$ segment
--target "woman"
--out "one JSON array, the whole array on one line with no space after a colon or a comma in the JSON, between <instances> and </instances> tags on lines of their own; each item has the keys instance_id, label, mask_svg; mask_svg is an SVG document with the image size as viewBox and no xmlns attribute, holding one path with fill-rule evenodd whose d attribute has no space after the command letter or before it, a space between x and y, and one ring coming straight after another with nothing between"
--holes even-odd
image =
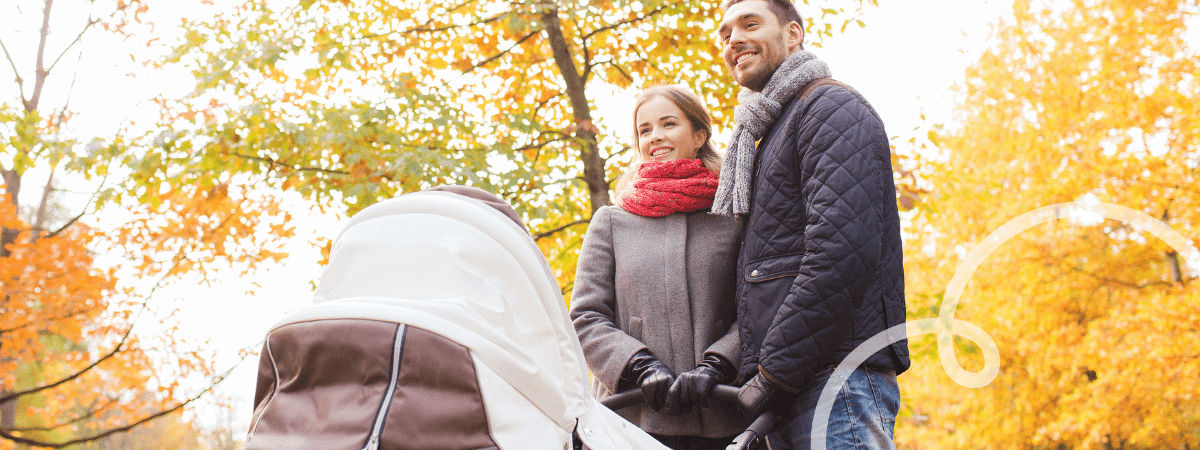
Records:
<instances>
[{"instance_id":1,"label":"woman","mask_svg":"<svg viewBox=\"0 0 1200 450\"><path fill-rule=\"evenodd\" d=\"M733 289L740 225L735 219L709 214L722 160L711 145L711 119L699 98L684 88L663 85L642 91L634 107L636 161L618 184L618 206L604 206L593 215L581 250L572 297L571 316L592 375L597 398L638 387L646 397L646 405L628 408L619 413L674 449L723 449L745 426L732 405L709 404L708 398L714 385L733 382L739 350Z\"/></svg>"}]
</instances>

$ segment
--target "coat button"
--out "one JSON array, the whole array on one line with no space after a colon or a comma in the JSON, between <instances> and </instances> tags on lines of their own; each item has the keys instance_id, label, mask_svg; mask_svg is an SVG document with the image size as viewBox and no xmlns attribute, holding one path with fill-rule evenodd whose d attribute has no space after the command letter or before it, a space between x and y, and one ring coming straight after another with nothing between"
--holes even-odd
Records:
<instances>
[{"instance_id":1,"label":"coat button","mask_svg":"<svg viewBox=\"0 0 1200 450\"><path fill-rule=\"evenodd\" d=\"M756 276L758 275L758 271L757 270L753 270L750 275L752 276Z\"/></svg>"}]
</instances>

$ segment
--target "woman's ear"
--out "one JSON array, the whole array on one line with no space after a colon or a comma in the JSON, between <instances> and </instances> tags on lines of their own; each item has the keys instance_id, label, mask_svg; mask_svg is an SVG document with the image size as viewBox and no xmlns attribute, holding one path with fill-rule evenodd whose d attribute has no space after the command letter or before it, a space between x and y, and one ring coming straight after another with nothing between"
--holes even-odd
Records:
<instances>
[{"instance_id":1,"label":"woman's ear","mask_svg":"<svg viewBox=\"0 0 1200 450\"><path fill-rule=\"evenodd\" d=\"M698 152L700 148L702 148L705 142L707 142L709 138L707 130L700 129L695 131L694 132L694 139L698 144L695 150Z\"/></svg>"}]
</instances>

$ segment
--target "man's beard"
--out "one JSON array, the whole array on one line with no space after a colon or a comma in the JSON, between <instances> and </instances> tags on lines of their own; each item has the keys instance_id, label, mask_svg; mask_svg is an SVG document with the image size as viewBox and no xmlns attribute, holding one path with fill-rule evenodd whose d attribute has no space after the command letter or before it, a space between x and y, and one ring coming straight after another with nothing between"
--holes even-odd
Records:
<instances>
[{"instance_id":1,"label":"man's beard","mask_svg":"<svg viewBox=\"0 0 1200 450\"><path fill-rule=\"evenodd\" d=\"M777 51L768 52L766 48L754 46L750 47L757 52L757 56L760 60L754 69L741 73L742 80L738 80L738 84L745 88L755 91L762 91L766 86L776 70L778 70L784 59L780 58L776 60L768 59L768 56L773 56L777 53L781 53Z\"/></svg>"}]
</instances>

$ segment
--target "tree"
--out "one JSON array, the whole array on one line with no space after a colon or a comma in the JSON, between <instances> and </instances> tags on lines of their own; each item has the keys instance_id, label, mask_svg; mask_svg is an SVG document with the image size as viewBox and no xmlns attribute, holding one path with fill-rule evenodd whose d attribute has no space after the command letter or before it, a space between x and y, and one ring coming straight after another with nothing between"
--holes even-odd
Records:
<instances>
[{"instance_id":1,"label":"tree","mask_svg":"<svg viewBox=\"0 0 1200 450\"><path fill-rule=\"evenodd\" d=\"M344 204L349 213L391 196L443 183L471 184L499 194L523 214L555 271L565 294L569 294L578 247L591 213L612 201L610 189L630 158L626 139L631 130L610 130L598 125L596 99L606 95L622 95L652 83L683 83L698 91L713 109L718 126L729 126L734 96L733 84L723 73L714 35L720 1L470 1L438 2L424 0L359 2L303 0L295 4L250 0L231 13L187 24L187 40L168 62L191 66L199 81L195 95L178 102L165 102L165 122L180 132L164 147L175 163L227 173L247 174L271 187L296 191L320 206ZM860 2L828 2L806 25L817 39L858 21L844 4L863 6ZM212 176L198 171L188 177Z\"/></svg>"},{"instance_id":2,"label":"tree","mask_svg":"<svg viewBox=\"0 0 1200 450\"><path fill-rule=\"evenodd\" d=\"M0 448L60 447L102 439L178 411L201 394L187 388L188 379L220 380L200 348L174 337L173 317L156 313L152 295L161 286L212 274L219 267L232 265L246 273L264 260L281 258L277 239L290 236L286 214L269 215L279 203L273 196L253 192L230 176L186 185L158 185L143 169L162 158L128 127L114 136L84 137L74 135L70 98L77 76L61 77L62 61L82 60L90 41L117 43L150 26L142 20L148 6L140 0L86 1L55 9L53 0L12 6L24 17L40 10L36 21L18 20L41 25L28 49L14 45L13 34L27 30L5 30L0 36L0 46L16 80L8 95L19 102L0 101L0 174L4 180L0 204ZM44 184L34 186L40 199L29 206L19 202L32 173L48 174ZM87 188L83 201L61 201L66 192ZM149 336L133 332L139 321L162 331ZM70 30L65 41L52 38L52 23ZM63 104L46 107L47 92L58 92ZM52 20L52 11L66 18Z\"/></svg>"},{"instance_id":3,"label":"tree","mask_svg":"<svg viewBox=\"0 0 1200 450\"><path fill-rule=\"evenodd\" d=\"M190 450L208 450L200 442L201 434L192 423L183 418L183 412L177 411L159 419L136 428L127 433L116 434L77 446L78 450L156 450L165 449Z\"/></svg>"},{"instance_id":4,"label":"tree","mask_svg":"<svg viewBox=\"0 0 1200 450\"><path fill-rule=\"evenodd\" d=\"M1197 73L1200 51L1184 34L1200 11L1195 1L1155 0L1098 0L1052 1L1016 0L1011 17L996 26L994 43L967 72L960 90L959 122L931 134L943 153L908 165L919 175L908 180L909 187L924 189L911 214L905 257L911 319L935 315L951 275L969 249L1002 224L1032 209L1064 202L1107 202L1125 206L1159 219L1200 246L1200 118ZM1030 229L1001 246L974 274L956 317L979 325L996 340L1002 361L999 377L984 389L947 389L932 339L913 340L914 366L902 379L906 408L896 434L904 448L1069 448L1110 449L1200 448L1200 412L1192 381L1200 376L1200 287L1195 266L1189 270L1175 249L1128 223L1072 213L1059 220ZM968 370L980 370L979 347L961 339L955 349Z\"/></svg>"}]
</instances>

